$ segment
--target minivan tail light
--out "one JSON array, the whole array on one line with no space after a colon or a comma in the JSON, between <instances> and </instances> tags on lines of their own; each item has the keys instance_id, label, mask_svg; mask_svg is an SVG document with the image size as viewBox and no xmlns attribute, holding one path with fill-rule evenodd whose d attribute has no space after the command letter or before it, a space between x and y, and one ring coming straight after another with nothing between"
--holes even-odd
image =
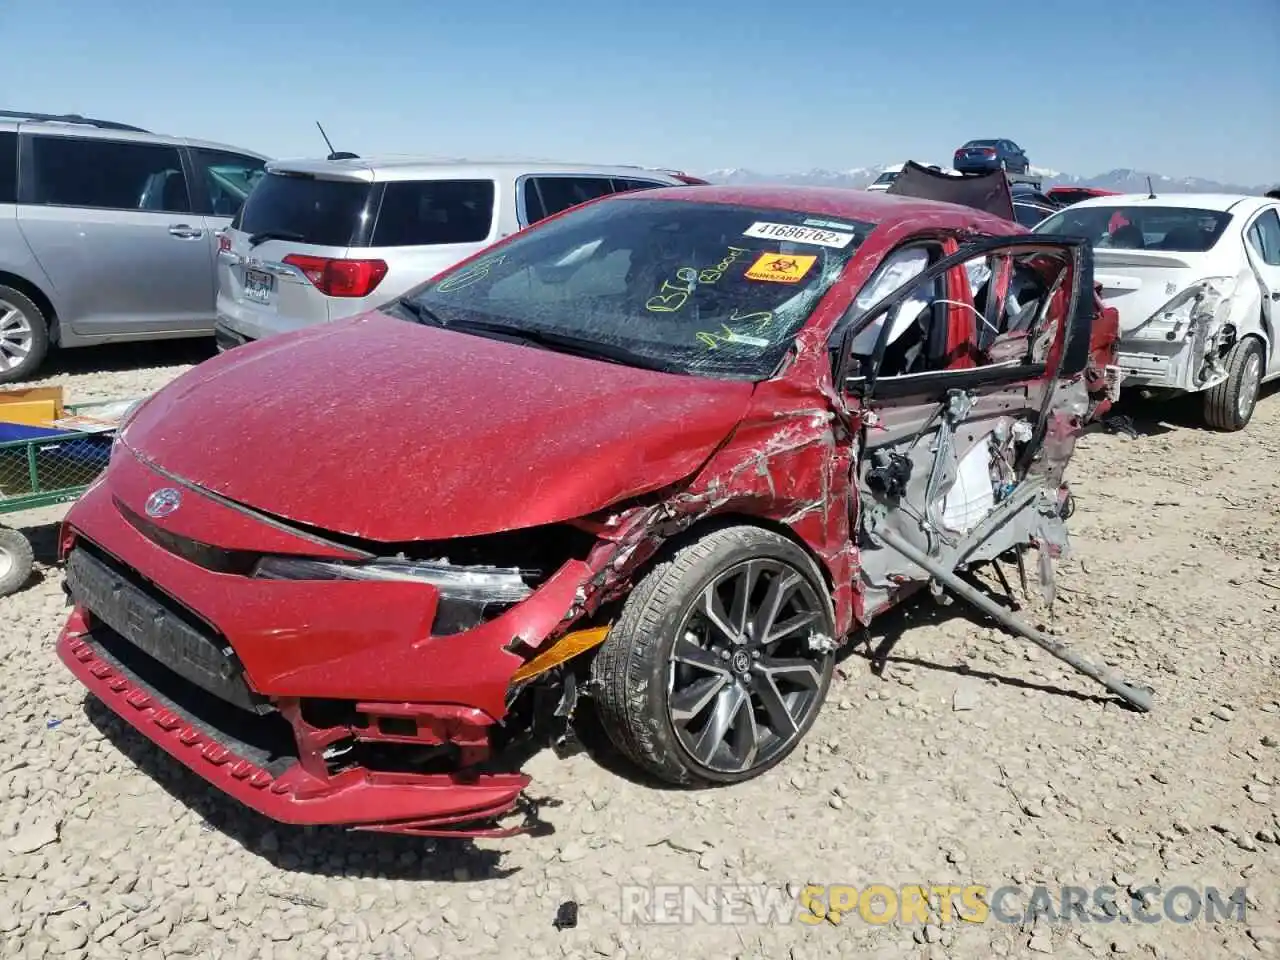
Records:
<instances>
[{"instance_id":1,"label":"minivan tail light","mask_svg":"<svg viewBox=\"0 0 1280 960\"><path fill-rule=\"evenodd\" d=\"M366 296L372 292L386 275L388 268L385 260L338 259L290 253L282 261L299 269L315 287L327 296L357 298Z\"/></svg>"},{"instance_id":2,"label":"minivan tail light","mask_svg":"<svg viewBox=\"0 0 1280 960\"><path fill-rule=\"evenodd\" d=\"M217 234L219 252L226 252L231 250L232 244L230 235L224 231L219 231Z\"/></svg>"}]
</instances>

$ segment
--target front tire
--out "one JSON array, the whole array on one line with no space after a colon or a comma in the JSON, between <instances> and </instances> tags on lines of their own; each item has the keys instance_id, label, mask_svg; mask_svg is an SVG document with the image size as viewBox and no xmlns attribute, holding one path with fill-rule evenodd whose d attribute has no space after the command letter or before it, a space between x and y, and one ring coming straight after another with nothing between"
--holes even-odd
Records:
<instances>
[{"instance_id":1,"label":"front tire","mask_svg":"<svg viewBox=\"0 0 1280 960\"><path fill-rule=\"evenodd\" d=\"M1244 429L1251 419L1259 396L1262 376L1263 350L1257 339L1250 337L1239 341L1232 347L1227 359L1228 377L1205 393L1204 418L1209 426L1220 431L1233 432Z\"/></svg>"},{"instance_id":2,"label":"front tire","mask_svg":"<svg viewBox=\"0 0 1280 960\"><path fill-rule=\"evenodd\" d=\"M48 351L49 339L47 319L36 305L27 295L12 287L0 284L0 383L10 383L26 379L40 367Z\"/></svg>"},{"instance_id":3,"label":"front tire","mask_svg":"<svg viewBox=\"0 0 1280 960\"><path fill-rule=\"evenodd\" d=\"M834 618L829 594L816 564L799 546L780 535L750 525L720 528L683 547L657 565L636 586L592 665L600 719L611 740L625 756L662 781L679 785L725 784L754 778L787 758L811 727L826 696L834 667Z\"/></svg>"}]
</instances>

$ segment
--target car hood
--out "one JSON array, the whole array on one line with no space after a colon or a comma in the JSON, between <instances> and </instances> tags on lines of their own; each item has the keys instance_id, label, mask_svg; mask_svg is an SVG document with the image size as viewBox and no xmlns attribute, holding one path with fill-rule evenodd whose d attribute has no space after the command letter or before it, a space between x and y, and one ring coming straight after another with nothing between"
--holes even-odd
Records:
<instances>
[{"instance_id":1,"label":"car hood","mask_svg":"<svg viewBox=\"0 0 1280 960\"><path fill-rule=\"evenodd\" d=\"M235 348L194 368L142 404L121 433L121 443L167 473L263 512L329 531L386 542L442 539L490 533L571 519L679 481L693 474L742 417L754 388L750 383L655 372L424 326L374 313Z\"/></svg>"}]
</instances>

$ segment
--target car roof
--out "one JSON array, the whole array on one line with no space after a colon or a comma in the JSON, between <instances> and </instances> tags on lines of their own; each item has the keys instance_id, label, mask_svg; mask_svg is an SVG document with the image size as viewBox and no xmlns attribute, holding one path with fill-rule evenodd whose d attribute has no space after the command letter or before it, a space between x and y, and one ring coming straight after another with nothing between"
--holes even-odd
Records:
<instances>
[{"instance_id":1,"label":"car roof","mask_svg":"<svg viewBox=\"0 0 1280 960\"><path fill-rule=\"evenodd\" d=\"M1146 193L1133 193L1090 198L1072 205L1071 209L1114 206L1182 208L1190 208L1224 212L1236 210L1253 210L1276 202L1263 197L1238 194L1190 193L1174 193L1152 196Z\"/></svg>"},{"instance_id":2,"label":"car roof","mask_svg":"<svg viewBox=\"0 0 1280 960\"><path fill-rule=\"evenodd\" d=\"M387 156L383 157L360 157L334 160L311 158L273 160L268 166L268 171L307 174L325 178L380 182L401 180L448 179L469 178L500 179L527 174L598 175L622 178L641 178L668 182L675 185L680 179L670 172L631 165L614 165L542 160L484 160L415 156Z\"/></svg>"},{"instance_id":3,"label":"car roof","mask_svg":"<svg viewBox=\"0 0 1280 960\"><path fill-rule=\"evenodd\" d=\"M21 132L80 139L99 139L176 146L183 146L242 154L266 161L268 157L264 154L238 146L218 142L159 134L139 130L105 129L88 124L67 121L23 120L0 120L0 129L17 130Z\"/></svg>"},{"instance_id":4,"label":"car roof","mask_svg":"<svg viewBox=\"0 0 1280 960\"><path fill-rule=\"evenodd\" d=\"M989 221L1007 228L1009 222L966 206L880 192L838 187L770 184L714 185L651 189L639 194L622 194L619 198L632 198L728 204L835 217L875 224L919 217L936 217L941 213L967 220Z\"/></svg>"}]
</instances>

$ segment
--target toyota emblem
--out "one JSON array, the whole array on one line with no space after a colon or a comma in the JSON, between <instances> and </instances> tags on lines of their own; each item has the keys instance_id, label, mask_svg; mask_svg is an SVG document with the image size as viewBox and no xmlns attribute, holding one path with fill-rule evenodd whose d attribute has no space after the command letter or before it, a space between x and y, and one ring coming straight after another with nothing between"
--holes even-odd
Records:
<instances>
[{"instance_id":1,"label":"toyota emblem","mask_svg":"<svg viewBox=\"0 0 1280 960\"><path fill-rule=\"evenodd\" d=\"M161 518L171 515L179 508L182 498L179 490L171 487L165 487L157 490L150 495L145 504L145 513L152 518Z\"/></svg>"}]
</instances>

